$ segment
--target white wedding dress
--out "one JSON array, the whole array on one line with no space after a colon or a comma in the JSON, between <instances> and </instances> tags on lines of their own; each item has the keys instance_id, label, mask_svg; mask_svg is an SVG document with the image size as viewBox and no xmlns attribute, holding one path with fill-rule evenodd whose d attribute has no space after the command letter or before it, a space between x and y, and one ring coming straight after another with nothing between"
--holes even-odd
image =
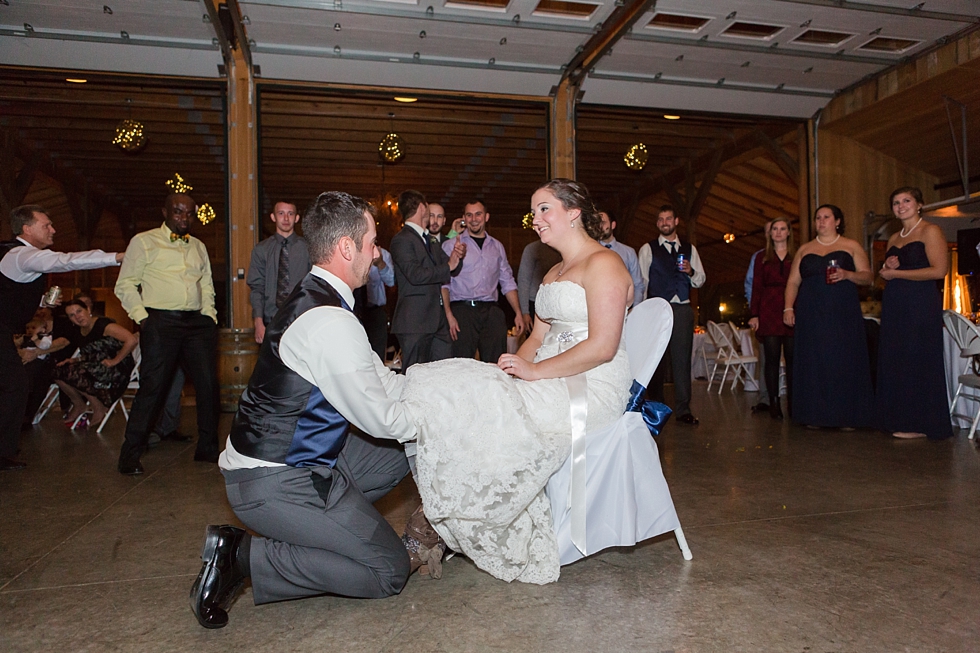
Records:
<instances>
[{"instance_id":1,"label":"white wedding dress","mask_svg":"<svg viewBox=\"0 0 980 653\"><path fill-rule=\"evenodd\" d=\"M419 427L416 479L427 518L451 548L469 557L477 566L500 579L542 584L558 580L560 563L558 545L545 486L569 455L572 444L569 390L564 378L527 382L509 376L494 364L467 359L451 359L410 367L402 397ZM572 282L562 281L540 286L535 305L537 316L552 325L535 359L551 358L588 337L588 314L584 288ZM587 430L591 432L619 419L627 405L632 376L623 345L612 360L587 372Z\"/></svg>"}]
</instances>

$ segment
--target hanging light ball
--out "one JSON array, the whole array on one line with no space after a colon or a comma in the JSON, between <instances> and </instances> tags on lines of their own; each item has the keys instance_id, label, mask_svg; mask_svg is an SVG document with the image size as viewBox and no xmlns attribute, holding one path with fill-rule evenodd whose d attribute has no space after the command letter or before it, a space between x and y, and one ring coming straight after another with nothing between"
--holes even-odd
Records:
<instances>
[{"instance_id":1,"label":"hanging light ball","mask_svg":"<svg viewBox=\"0 0 980 653\"><path fill-rule=\"evenodd\" d=\"M379 144L379 154L382 159L389 163L395 163L404 156L404 145L399 135L393 132L391 132L382 139Z\"/></svg>"},{"instance_id":2,"label":"hanging light ball","mask_svg":"<svg viewBox=\"0 0 980 653\"><path fill-rule=\"evenodd\" d=\"M206 203L198 207L197 212L197 217L202 225L206 225L213 221L216 217L216 214L213 208L207 203Z\"/></svg>"},{"instance_id":3,"label":"hanging light ball","mask_svg":"<svg viewBox=\"0 0 980 653\"><path fill-rule=\"evenodd\" d=\"M138 121L128 119L124 119L117 125L115 137L112 142L125 152L136 152L146 144L147 140L144 130L144 125Z\"/></svg>"},{"instance_id":4,"label":"hanging light ball","mask_svg":"<svg viewBox=\"0 0 980 653\"><path fill-rule=\"evenodd\" d=\"M730 232L728 232L723 235L723 239L726 244L730 244L734 241L736 237L734 233Z\"/></svg>"},{"instance_id":5,"label":"hanging light ball","mask_svg":"<svg viewBox=\"0 0 980 653\"><path fill-rule=\"evenodd\" d=\"M533 216L534 218L533 212L528 212L523 216L522 220L522 224L523 228L528 229L533 229Z\"/></svg>"},{"instance_id":6,"label":"hanging light ball","mask_svg":"<svg viewBox=\"0 0 980 653\"><path fill-rule=\"evenodd\" d=\"M649 154L646 146L642 143L637 143L630 147L624 157L624 161L627 167L632 170L639 171L643 169L647 163Z\"/></svg>"},{"instance_id":7,"label":"hanging light ball","mask_svg":"<svg viewBox=\"0 0 980 653\"><path fill-rule=\"evenodd\" d=\"M175 173L174 177L165 182L172 192L178 194L184 194L194 189L193 187L185 181L179 173Z\"/></svg>"}]
</instances>

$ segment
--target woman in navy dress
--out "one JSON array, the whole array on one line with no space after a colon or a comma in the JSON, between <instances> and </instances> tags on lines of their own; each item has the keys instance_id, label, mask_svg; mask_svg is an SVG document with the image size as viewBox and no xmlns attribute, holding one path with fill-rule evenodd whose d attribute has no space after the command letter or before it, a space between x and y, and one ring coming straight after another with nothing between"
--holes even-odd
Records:
<instances>
[{"instance_id":1,"label":"woman in navy dress","mask_svg":"<svg viewBox=\"0 0 980 653\"><path fill-rule=\"evenodd\" d=\"M781 421L784 417L779 400L779 375L781 359L785 359L786 370L787 410L792 415L793 386L792 379L794 359L793 328L784 323L783 312L785 293L795 251L792 230L787 218L775 218L766 235L766 248L763 255L756 257L753 276L750 326L756 333L756 337L761 341L765 354L765 367L763 376L770 401L770 416Z\"/></svg>"},{"instance_id":2,"label":"woman in navy dress","mask_svg":"<svg viewBox=\"0 0 980 653\"><path fill-rule=\"evenodd\" d=\"M878 428L902 439L929 437L936 440L952 437L944 369L942 302L937 284L948 272L948 251L945 237L938 226L922 220L920 213L924 201L918 188L902 187L891 194L892 211L902 224L902 229L889 238L885 263L879 274L887 283L883 294L878 365L878 383L875 407L875 423Z\"/></svg>"},{"instance_id":3,"label":"woman in navy dress","mask_svg":"<svg viewBox=\"0 0 980 653\"><path fill-rule=\"evenodd\" d=\"M794 421L812 427L831 427L847 429L870 427L873 422L873 394L867 345L857 286L872 284L873 276L867 256L858 242L841 235L844 230L844 215L838 207L828 204L818 208L815 215L816 238L800 247L794 259L785 293L784 322L789 326L795 326L794 341L795 363L793 373L794 395L791 416Z\"/></svg>"}]
</instances>

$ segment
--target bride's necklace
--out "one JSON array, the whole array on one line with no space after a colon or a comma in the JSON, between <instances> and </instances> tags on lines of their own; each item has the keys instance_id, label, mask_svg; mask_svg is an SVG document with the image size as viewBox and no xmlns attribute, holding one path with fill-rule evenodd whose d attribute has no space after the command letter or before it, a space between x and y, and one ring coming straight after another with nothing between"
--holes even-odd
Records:
<instances>
[{"instance_id":1,"label":"bride's necklace","mask_svg":"<svg viewBox=\"0 0 980 653\"><path fill-rule=\"evenodd\" d=\"M904 228L901 230L900 234L902 238L907 238L921 222L922 218L920 217L918 221L911 227L907 233Z\"/></svg>"},{"instance_id":2,"label":"bride's necklace","mask_svg":"<svg viewBox=\"0 0 980 653\"><path fill-rule=\"evenodd\" d=\"M833 240L828 243L823 242L818 235L816 239L821 245L828 246L832 245L838 241L840 237L840 234L837 234L837 235L834 240Z\"/></svg>"}]
</instances>

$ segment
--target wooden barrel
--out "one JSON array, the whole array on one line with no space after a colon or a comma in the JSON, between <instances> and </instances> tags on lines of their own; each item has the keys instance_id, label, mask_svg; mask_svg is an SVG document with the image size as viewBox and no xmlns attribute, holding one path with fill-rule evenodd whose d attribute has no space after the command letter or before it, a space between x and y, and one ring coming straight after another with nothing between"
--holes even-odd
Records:
<instances>
[{"instance_id":1,"label":"wooden barrel","mask_svg":"<svg viewBox=\"0 0 980 653\"><path fill-rule=\"evenodd\" d=\"M255 365L260 347L255 341L254 328L246 329L218 329L218 373L220 397L220 407L222 412L237 412L239 398L247 385Z\"/></svg>"}]
</instances>

